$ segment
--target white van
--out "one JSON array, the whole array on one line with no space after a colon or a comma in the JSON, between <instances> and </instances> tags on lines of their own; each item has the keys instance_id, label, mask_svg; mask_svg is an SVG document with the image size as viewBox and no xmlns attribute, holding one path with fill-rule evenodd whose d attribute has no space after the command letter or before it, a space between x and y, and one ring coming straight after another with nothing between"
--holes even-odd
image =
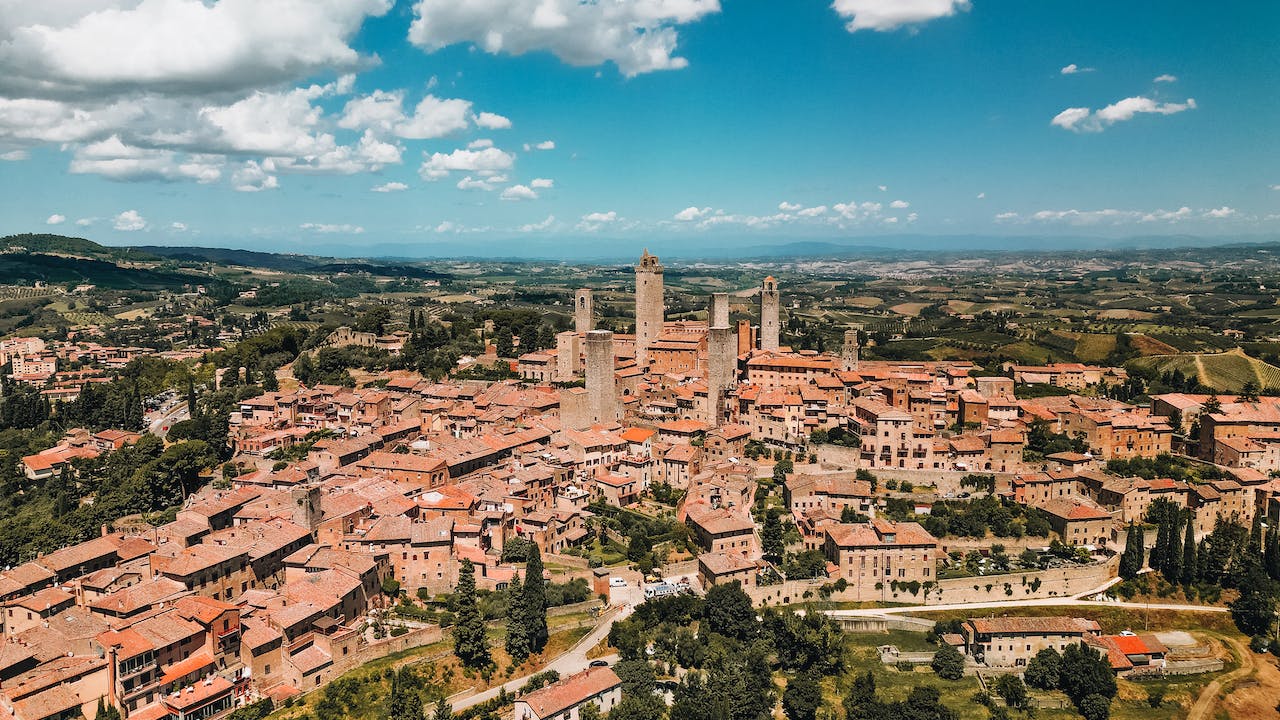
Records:
<instances>
[{"instance_id":1,"label":"white van","mask_svg":"<svg viewBox=\"0 0 1280 720\"><path fill-rule=\"evenodd\" d=\"M623 588L627 587L627 583L624 578L616 576L612 576L609 581L609 586L617 588Z\"/></svg>"}]
</instances>

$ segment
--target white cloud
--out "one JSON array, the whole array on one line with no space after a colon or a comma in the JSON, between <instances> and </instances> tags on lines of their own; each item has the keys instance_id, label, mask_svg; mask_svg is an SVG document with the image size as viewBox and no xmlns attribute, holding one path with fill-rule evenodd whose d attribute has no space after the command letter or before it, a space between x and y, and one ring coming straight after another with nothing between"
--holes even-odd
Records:
<instances>
[{"instance_id":1,"label":"white cloud","mask_svg":"<svg viewBox=\"0 0 1280 720\"><path fill-rule=\"evenodd\" d=\"M1178 79L1177 77L1171 74L1162 74L1153 79L1153 83L1175 83Z\"/></svg>"},{"instance_id":2,"label":"white cloud","mask_svg":"<svg viewBox=\"0 0 1280 720\"><path fill-rule=\"evenodd\" d=\"M906 25L914 25L968 10L970 6L969 0L834 0L832 7L841 17L847 19L846 28L850 33L862 30L890 31Z\"/></svg>"},{"instance_id":3,"label":"white cloud","mask_svg":"<svg viewBox=\"0 0 1280 720\"><path fill-rule=\"evenodd\" d=\"M826 213L828 209L826 205L820 205L812 207L804 208L797 211L797 215L801 217L811 218L820 216Z\"/></svg>"},{"instance_id":4,"label":"white cloud","mask_svg":"<svg viewBox=\"0 0 1280 720\"><path fill-rule=\"evenodd\" d=\"M106 139L78 147L68 170L74 174L97 174L114 180L127 181L154 180L170 181L181 180L193 180L202 184L215 182L221 178L223 157L210 155L193 155L181 156L176 152L168 150L145 149L124 144L118 136L114 135Z\"/></svg>"},{"instance_id":5,"label":"white cloud","mask_svg":"<svg viewBox=\"0 0 1280 720\"><path fill-rule=\"evenodd\" d=\"M981 192L975 197L978 199L984 199L986 198L986 194L985 192Z\"/></svg>"},{"instance_id":6,"label":"white cloud","mask_svg":"<svg viewBox=\"0 0 1280 720\"><path fill-rule=\"evenodd\" d=\"M886 185L878 185L878 190L882 192L887 192L888 188Z\"/></svg>"},{"instance_id":7,"label":"white cloud","mask_svg":"<svg viewBox=\"0 0 1280 720\"><path fill-rule=\"evenodd\" d=\"M612 61L624 75L631 76L652 71L683 68L688 61L674 54L678 40L676 27L720 11L719 0L640 0L597 2L570 0L420 0L414 6L415 18L409 30L409 41L431 52L456 43L473 43L485 52L518 55L541 50L549 51L566 63L577 66L593 66Z\"/></svg>"},{"instance_id":8,"label":"white cloud","mask_svg":"<svg viewBox=\"0 0 1280 720\"><path fill-rule=\"evenodd\" d=\"M552 150L556 148L556 143L552 140L546 140L532 145L528 143L524 144L523 149L527 152L534 150Z\"/></svg>"},{"instance_id":9,"label":"white cloud","mask_svg":"<svg viewBox=\"0 0 1280 720\"><path fill-rule=\"evenodd\" d=\"M56 213L49 216L46 220L46 225L56 225L64 223L66 220L66 216Z\"/></svg>"},{"instance_id":10,"label":"white cloud","mask_svg":"<svg viewBox=\"0 0 1280 720\"><path fill-rule=\"evenodd\" d=\"M890 203L889 207L893 209L905 209L910 207L910 203L906 201L900 200L895 200Z\"/></svg>"},{"instance_id":11,"label":"white cloud","mask_svg":"<svg viewBox=\"0 0 1280 720\"><path fill-rule=\"evenodd\" d=\"M616 212L611 210L606 212L594 212L583 215L580 221L576 226L578 230L586 232L595 232L607 225L618 222L620 218Z\"/></svg>"},{"instance_id":12,"label":"white cloud","mask_svg":"<svg viewBox=\"0 0 1280 720\"><path fill-rule=\"evenodd\" d=\"M1216 219L1222 219L1235 217L1238 215L1238 211L1232 207L1222 206L1224 207L1208 210L1205 214L1206 217Z\"/></svg>"},{"instance_id":13,"label":"white cloud","mask_svg":"<svg viewBox=\"0 0 1280 720\"><path fill-rule=\"evenodd\" d=\"M1272 184L1274 185L1270 185L1270 189L1274 191L1280 191L1280 184Z\"/></svg>"},{"instance_id":14,"label":"white cloud","mask_svg":"<svg viewBox=\"0 0 1280 720\"><path fill-rule=\"evenodd\" d=\"M555 222L555 215L550 215L542 221L535 223L531 223L520 226L519 230L522 232L534 232L548 230Z\"/></svg>"},{"instance_id":15,"label":"white cloud","mask_svg":"<svg viewBox=\"0 0 1280 720\"><path fill-rule=\"evenodd\" d=\"M437 180L454 171L474 172L483 175L493 175L511 169L514 164L514 156L494 146L477 150L456 149L451 153L434 153L422 163L419 172L424 179Z\"/></svg>"},{"instance_id":16,"label":"white cloud","mask_svg":"<svg viewBox=\"0 0 1280 720\"><path fill-rule=\"evenodd\" d=\"M512 127L512 121L504 116L489 112L480 112L476 116L474 120L477 126L487 129L508 129Z\"/></svg>"},{"instance_id":17,"label":"white cloud","mask_svg":"<svg viewBox=\"0 0 1280 720\"><path fill-rule=\"evenodd\" d=\"M995 215L995 221L1002 223L1027 223L1061 224L1080 226L1114 225L1164 223L1171 224L1195 220L1222 220L1239 218L1241 214L1235 209L1227 206L1196 211L1186 205L1174 210L1159 209L1147 211L1108 208L1093 210L1070 209L1062 210L1042 210L1026 215L1015 212L1003 212Z\"/></svg>"},{"instance_id":18,"label":"white cloud","mask_svg":"<svg viewBox=\"0 0 1280 720\"><path fill-rule=\"evenodd\" d=\"M554 182L552 179L544 178L535 178L530 182L530 186L535 189L549 189L554 187Z\"/></svg>"},{"instance_id":19,"label":"white cloud","mask_svg":"<svg viewBox=\"0 0 1280 720\"><path fill-rule=\"evenodd\" d=\"M1070 75L1074 74L1094 72L1096 68L1088 67L1081 67L1074 63L1071 63L1061 69L1060 72L1063 75Z\"/></svg>"},{"instance_id":20,"label":"white cloud","mask_svg":"<svg viewBox=\"0 0 1280 720\"><path fill-rule=\"evenodd\" d=\"M148 224L144 217L135 210L127 210L116 215L113 221L113 226L116 231L138 231L146 229Z\"/></svg>"},{"instance_id":21,"label":"white cloud","mask_svg":"<svg viewBox=\"0 0 1280 720\"><path fill-rule=\"evenodd\" d=\"M487 178L474 178L469 175L459 180L455 187L461 190L472 190L491 191L495 189L497 185L507 181L507 177L504 175L495 176Z\"/></svg>"},{"instance_id":22,"label":"white cloud","mask_svg":"<svg viewBox=\"0 0 1280 720\"><path fill-rule=\"evenodd\" d=\"M404 183L391 181L371 188L371 192L384 193L388 193L404 191L408 189L408 185Z\"/></svg>"},{"instance_id":23,"label":"white cloud","mask_svg":"<svg viewBox=\"0 0 1280 720\"><path fill-rule=\"evenodd\" d=\"M486 148L495 145L491 139L480 138L470 142L467 146L467 149L473 150Z\"/></svg>"},{"instance_id":24,"label":"white cloud","mask_svg":"<svg viewBox=\"0 0 1280 720\"><path fill-rule=\"evenodd\" d=\"M793 212L799 210L803 207L801 204L784 201L779 203L778 209L784 212Z\"/></svg>"},{"instance_id":25,"label":"white cloud","mask_svg":"<svg viewBox=\"0 0 1280 720\"><path fill-rule=\"evenodd\" d=\"M188 230L188 226L184 223L175 221L170 224L170 230L176 232L185 232Z\"/></svg>"},{"instance_id":26,"label":"white cloud","mask_svg":"<svg viewBox=\"0 0 1280 720\"><path fill-rule=\"evenodd\" d=\"M21 161L29 159L29 153L24 150L13 150L4 153L0 153L0 161Z\"/></svg>"},{"instance_id":27,"label":"white cloud","mask_svg":"<svg viewBox=\"0 0 1280 720\"><path fill-rule=\"evenodd\" d=\"M355 69L367 61L347 44L369 16L381 16L392 6L390 0L327 0L323 2L299 2L295 0L222 0L213 4L195 0L145 0L141 2L21 2L4 2L4 20L0 22L0 66L5 68L0 87L45 96L74 96L142 91L153 93L231 92L291 81L336 69Z\"/></svg>"},{"instance_id":28,"label":"white cloud","mask_svg":"<svg viewBox=\"0 0 1280 720\"><path fill-rule=\"evenodd\" d=\"M538 195L534 190L527 186L522 184L518 184L506 188L501 194L501 199L506 200L530 200L537 199Z\"/></svg>"},{"instance_id":29,"label":"white cloud","mask_svg":"<svg viewBox=\"0 0 1280 720\"><path fill-rule=\"evenodd\" d=\"M97 220L97 218L81 218L75 221L75 225L82 227L87 227L93 225Z\"/></svg>"},{"instance_id":30,"label":"white cloud","mask_svg":"<svg viewBox=\"0 0 1280 720\"><path fill-rule=\"evenodd\" d=\"M274 164L269 160L262 163L251 160L246 163L232 175L231 182L234 190L241 192L255 192L277 188L279 184L277 177L269 173L274 169Z\"/></svg>"},{"instance_id":31,"label":"white cloud","mask_svg":"<svg viewBox=\"0 0 1280 720\"><path fill-rule=\"evenodd\" d=\"M442 99L429 94L422 99L415 108L413 115L397 125L395 131L398 136L409 139L432 139L444 137L452 133L466 129L469 124L472 102L460 99Z\"/></svg>"},{"instance_id":32,"label":"white cloud","mask_svg":"<svg viewBox=\"0 0 1280 720\"><path fill-rule=\"evenodd\" d=\"M458 225L451 221L443 221L434 228L434 232L439 233L458 232L462 229Z\"/></svg>"},{"instance_id":33,"label":"white cloud","mask_svg":"<svg viewBox=\"0 0 1280 720\"><path fill-rule=\"evenodd\" d=\"M708 207L703 208L699 208L695 206L690 206L676 213L673 217L674 220L682 222L691 222L699 220L713 212L712 208Z\"/></svg>"},{"instance_id":34,"label":"white cloud","mask_svg":"<svg viewBox=\"0 0 1280 720\"><path fill-rule=\"evenodd\" d=\"M304 223L303 223L299 226L300 229L323 234L363 234L365 231L363 227L357 225L347 224Z\"/></svg>"},{"instance_id":35,"label":"white cloud","mask_svg":"<svg viewBox=\"0 0 1280 720\"><path fill-rule=\"evenodd\" d=\"M1194 98L1189 98L1183 103L1161 103L1149 98L1139 96L1126 98L1096 111L1085 108L1067 108L1052 119L1051 125L1075 132L1100 132L1107 127L1119 122L1130 120L1138 114L1147 114L1170 115L1197 108Z\"/></svg>"},{"instance_id":36,"label":"white cloud","mask_svg":"<svg viewBox=\"0 0 1280 720\"><path fill-rule=\"evenodd\" d=\"M350 100L345 105L342 116L338 122L339 127L350 129L373 129L383 133L389 133L404 120L403 105L404 95L403 91L388 91L376 90L370 95Z\"/></svg>"}]
</instances>

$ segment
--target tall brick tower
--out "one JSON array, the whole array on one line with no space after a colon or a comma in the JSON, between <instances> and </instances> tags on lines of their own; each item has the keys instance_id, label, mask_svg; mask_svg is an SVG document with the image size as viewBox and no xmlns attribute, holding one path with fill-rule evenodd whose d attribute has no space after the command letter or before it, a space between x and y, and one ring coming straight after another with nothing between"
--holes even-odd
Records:
<instances>
[{"instance_id":1,"label":"tall brick tower","mask_svg":"<svg viewBox=\"0 0 1280 720\"><path fill-rule=\"evenodd\" d=\"M846 371L854 371L858 369L859 355L859 331L862 326L855 326L854 328L845 330L841 356L841 370Z\"/></svg>"},{"instance_id":2,"label":"tall brick tower","mask_svg":"<svg viewBox=\"0 0 1280 720\"><path fill-rule=\"evenodd\" d=\"M779 346L779 293L776 279L771 276L764 278L760 298L760 350L777 350Z\"/></svg>"},{"instance_id":3,"label":"tall brick tower","mask_svg":"<svg viewBox=\"0 0 1280 720\"><path fill-rule=\"evenodd\" d=\"M575 332L584 334L594 329L593 306L593 297L591 289L578 289L575 294L574 310Z\"/></svg>"},{"instance_id":4,"label":"tall brick tower","mask_svg":"<svg viewBox=\"0 0 1280 720\"><path fill-rule=\"evenodd\" d=\"M585 351L586 359L585 380L588 408L591 423L611 423L619 420L616 385L614 345L612 332L604 330L592 330L586 334Z\"/></svg>"},{"instance_id":5,"label":"tall brick tower","mask_svg":"<svg viewBox=\"0 0 1280 720\"><path fill-rule=\"evenodd\" d=\"M728 293L713 293L711 297L711 302L708 323L708 328L730 327L729 322L730 310Z\"/></svg>"},{"instance_id":6,"label":"tall brick tower","mask_svg":"<svg viewBox=\"0 0 1280 720\"><path fill-rule=\"evenodd\" d=\"M714 426L719 426L724 413L724 404L728 389L734 381L738 339L735 329L729 326L729 299L727 293L716 293L712 295L708 324L708 364L707 379L708 395L707 422Z\"/></svg>"},{"instance_id":7,"label":"tall brick tower","mask_svg":"<svg viewBox=\"0 0 1280 720\"><path fill-rule=\"evenodd\" d=\"M646 249L635 269L636 277L635 309L636 335L636 359L638 367L645 369L648 364L648 349L661 332L664 320L664 288L663 275L664 269L657 256L651 255Z\"/></svg>"}]
</instances>

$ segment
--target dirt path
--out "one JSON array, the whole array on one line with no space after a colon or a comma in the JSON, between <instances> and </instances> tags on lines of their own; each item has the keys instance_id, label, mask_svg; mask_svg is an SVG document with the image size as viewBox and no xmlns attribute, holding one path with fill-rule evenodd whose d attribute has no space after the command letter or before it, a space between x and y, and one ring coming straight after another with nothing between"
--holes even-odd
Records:
<instances>
[{"instance_id":1,"label":"dirt path","mask_svg":"<svg viewBox=\"0 0 1280 720\"><path fill-rule=\"evenodd\" d=\"M1213 681L1203 689L1187 716L1187 720L1209 720L1217 704L1218 695L1224 684L1232 684L1241 679L1253 674L1257 671L1257 663L1251 650L1238 640L1227 638L1221 639L1230 645L1240 658L1241 667Z\"/></svg>"}]
</instances>

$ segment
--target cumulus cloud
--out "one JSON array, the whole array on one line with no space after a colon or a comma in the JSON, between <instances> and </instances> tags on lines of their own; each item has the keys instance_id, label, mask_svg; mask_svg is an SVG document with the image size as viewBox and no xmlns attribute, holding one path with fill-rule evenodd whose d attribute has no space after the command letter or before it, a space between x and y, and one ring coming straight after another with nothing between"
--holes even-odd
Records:
<instances>
[{"instance_id":1,"label":"cumulus cloud","mask_svg":"<svg viewBox=\"0 0 1280 720\"><path fill-rule=\"evenodd\" d=\"M1099 132L1116 123L1129 120L1139 114L1171 115L1197 108L1194 98L1189 98L1183 103L1162 103L1147 97L1138 96L1123 99L1096 111L1082 107L1065 109L1052 119L1051 124L1073 132Z\"/></svg>"},{"instance_id":2,"label":"cumulus cloud","mask_svg":"<svg viewBox=\"0 0 1280 720\"><path fill-rule=\"evenodd\" d=\"M713 212L712 208L708 207L703 208L699 208L695 206L690 206L676 213L673 217L674 220L682 222L691 222L699 220Z\"/></svg>"},{"instance_id":3,"label":"cumulus cloud","mask_svg":"<svg viewBox=\"0 0 1280 720\"><path fill-rule=\"evenodd\" d=\"M274 168L274 164L269 160L262 163L250 160L233 173L231 181L234 190L241 192L255 192L277 188L279 184L278 178L270 173Z\"/></svg>"},{"instance_id":4,"label":"cumulus cloud","mask_svg":"<svg viewBox=\"0 0 1280 720\"><path fill-rule=\"evenodd\" d=\"M544 178L535 178L530 182L530 186L535 189L549 189L554 187L554 182L552 179Z\"/></svg>"},{"instance_id":5,"label":"cumulus cloud","mask_svg":"<svg viewBox=\"0 0 1280 720\"><path fill-rule=\"evenodd\" d=\"M1081 226L1166 223L1172 224L1192 220L1222 220L1239 218L1240 214L1236 209L1226 206L1201 210L1195 210L1188 206L1182 206L1175 210L1158 209L1149 211L1106 208L1093 210L1069 209L1060 210L1056 209L1042 210L1025 215L1017 212L1003 212L994 216L997 223L1042 224L1061 224Z\"/></svg>"},{"instance_id":6,"label":"cumulus cloud","mask_svg":"<svg viewBox=\"0 0 1280 720\"><path fill-rule=\"evenodd\" d=\"M138 231L146 229L148 224L144 217L136 210L126 210L115 216L113 220L113 226L116 231Z\"/></svg>"},{"instance_id":7,"label":"cumulus cloud","mask_svg":"<svg viewBox=\"0 0 1280 720\"><path fill-rule=\"evenodd\" d=\"M1088 67L1081 67L1074 63L1072 63L1060 69L1060 74L1065 75L1069 75L1083 73L1094 72L1096 68Z\"/></svg>"},{"instance_id":8,"label":"cumulus cloud","mask_svg":"<svg viewBox=\"0 0 1280 720\"><path fill-rule=\"evenodd\" d=\"M383 133L390 133L405 119L403 109L404 93L400 91L388 91L376 90L369 95L349 100L345 105L337 126L348 129L373 129Z\"/></svg>"},{"instance_id":9,"label":"cumulus cloud","mask_svg":"<svg viewBox=\"0 0 1280 720\"><path fill-rule=\"evenodd\" d=\"M847 20L845 27L850 33L862 30L889 31L908 25L915 25L939 18L951 16L970 8L970 0L834 0L832 7L841 17Z\"/></svg>"},{"instance_id":10,"label":"cumulus cloud","mask_svg":"<svg viewBox=\"0 0 1280 720\"><path fill-rule=\"evenodd\" d=\"M538 194L534 190L527 186L522 184L517 184L507 188L501 193L500 197L504 200L532 200L538 198Z\"/></svg>"},{"instance_id":11,"label":"cumulus cloud","mask_svg":"<svg viewBox=\"0 0 1280 720\"><path fill-rule=\"evenodd\" d=\"M784 201L779 203L778 209L784 212L793 212L801 209L803 206L800 204Z\"/></svg>"},{"instance_id":12,"label":"cumulus cloud","mask_svg":"<svg viewBox=\"0 0 1280 720\"><path fill-rule=\"evenodd\" d=\"M550 215L542 221L535 223L531 223L520 226L519 230L522 232L531 232L544 231L551 228L555 222L555 215Z\"/></svg>"},{"instance_id":13,"label":"cumulus cloud","mask_svg":"<svg viewBox=\"0 0 1280 720\"><path fill-rule=\"evenodd\" d=\"M482 175L494 175L513 168L515 156L495 147L488 147L478 150L457 149L450 153L433 153L420 166L419 173L425 180L437 180L446 176L455 171L473 172Z\"/></svg>"},{"instance_id":14,"label":"cumulus cloud","mask_svg":"<svg viewBox=\"0 0 1280 720\"><path fill-rule=\"evenodd\" d=\"M24 150L13 150L4 153L0 153L0 161L6 161L10 162L21 161L29 159L29 153Z\"/></svg>"},{"instance_id":15,"label":"cumulus cloud","mask_svg":"<svg viewBox=\"0 0 1280 720\"><path fill-rule=\"evenodd\" d=\"M1176 82L1178 78L1171 74L1162 74L1153 79L1153 83L1171 83Z\"/></svg>"},{"instance_id":16,"label":"cumulus cloud","mask_svg":"<svg viewBox=\"0 0 1280 720\"><path fill-rule=\"evenodd\" d=\"M214 4L195 0L146 0L139 2L6 2L0 29L0 65L6 69L0 80L0 89L47 97L82 97L136 91L177 94L232 92L292 81L328 70L356 69L368 61L347 44L368 17L384 15L393 3L389 0L327 0L323 2L298 2L294 0L223 0Z\"/></svg>"},{"instance_id":17,"label":"cumulus cloud","mask_svg":"<svg viewBox=\"0 0 1280 720\"><path fill-rule=\"evenodd\" d=\"M75 152L68 170L74 174L97 174L113 180L126 181L159 180L165 181L192 180L203 184L215 182L221 178L224 159L214 155L180 155L174 151L140 148L124 144L117 135L107 139L81 146Z\"/></svg>"},{"instance_id":18,"label":"cumulus cloud","mask_svg":"<svg viewBox=\"0 0 1280 720\"><path fill-rule=\"evenodd\" d=\"M66 216L56 213L49 216L46 220L46 225L56 225L64 223L66 220Z\"/></svg>"},{"instance_id":19,"label":"cumulus cloud","mask_svg":"<svg viewBox=\"0 0 1280 720\"><path fill-rule=\"evenodd\" d=\"M611 210L602 212L594 212L583 215L576 227L579 230L585 232L596 232L605 226L618 222L620 219L616 211Z\"/></svg>"},{"instance_id":20,"label":"cumulus cloud","mask_svg":"<svg viewBox=\"0 0 1280 720\"><path fill-rule=\"evenodd\" d=\"M812 218L820 216L826 213L828 209L826 205L818 205L818 206L803 208L797 211L796 214L800 217Z\"/></svg>"},{"instance_id":21,"label":"cumulus cloud","mask_svg":"<svg viewBox=\"0 0 1280 720\"><path fill-rule=\"evenodd\" d=\"M684 68L688 60L675 54L678 41L677 27L721 10L719 0L633 0L602 2L571 0L417 0L409 33L410 41L430 52L458 43L472 43L487 53L519 55L535 51L549 51L568 65L593 66L612 61L627 77L654 71Z\"/></svg>"},{"instance_id":22,"label":"cumulus cloud","mask_svg":"<svg viewBox=\"0 0 1280 720\"><path fill-rule=\"evenodd\" d=\"M900 200L895 200L890 203L889 207L893 209L905 209L910 207L910 203L906 201Z\"/></svg>"},{"instance_id":23,"label":"cumulus cloud","mask_svg":"<svg viewBox=\"0 0 1280 720\"><path fill-rule=\"evenodd\" d=\"M346 224L304 223L299 226L302 230L325 234L363 234L365 231L363 227L358 225Z\"/></svg>"},{"instance_id":24,"label":"cumulus cloud","mask_svg":"<svg viewBox=\"0 0 1280 720\"><path fill-rule=\"evenodd\" d=\"M984 199L986 198L986 194L985 192L981 192L977 194L976 198L979 199Z\"/></svg>"},{"instance_id":25,"label":"cumulus cloud","mask_svg":"<svg viewBox=\"0 0 1280 720\"><path fill-rule=\"evenodd\" d=\"M474 178L469 175L459 180L456 186L459 190L470 190L491 191L496 189L497 184L504 183L507 179L505 175L494 176L487 178Z\"/></svg>"},{"instance_id":26,"label":"cumulus cloud","mask_svg":"<svg viewBox=\"0 0 1280 720\"><path fill-rule=\"evenodd\" d=\"M184 222L175 221L170 224L170 230L174 232L186 232L188 229L188 227Z\"/></svg>"},{"instance_id":27,"label":"cumulus cloud","mask_svg":"<svg viewBox=\"0 0 1280 720\"><path fill-rule=\"evenodd\" d=\"M388 193L404 191L408 189L408 185L404 183L391 181L376 186L370 189L372 192L383 193Z\"/></svg>"},{"instance_id":28,"label":"cumulus cloud","mask_svg":"<svg viewBox=\"0 0 1280 720\"><path fill-rule=\"evenodd\" d=\"M1208 210L1205 214L1205 217L1217 219L1231 218L1238 215L1238 211L1230 207L1224 206L1222 207Z\"/></svg>"},{"instance_id":29,"label":"cumulus cloud","mask_svg":"<svg viewBox=\"0 0 1280 720\"><path fill-rule=\"evenodd\" d=\"M481 112L476 115L475 120L476 125L482 128L489 129L508 129L512 127L512 121L504 116L489 112Z\"/></svg>"},{"instance_id":30,"label":"cumulus cloud","mask_svg":"<svg viewBox=\"0 0 1280 720\"><path fill-rule=\"evenodd\" d=\"M431 139L440 138L468 127L472 102L460 99L442 99L428 94L418 103L412 116L399 123L395 129L397 136L409 139Z\"/></svg>"},{"instance_id":31,"label":"cumulus cloud","mask_svg":"<svg viewBox=\"0 0 1280 720\"><path fill-rule=\"evenodd\" d=\"M529 152L535 150L552 150L556 148L556 143L550 139L533 144L526 143L522 146L525 152Z\"/></svg>"}]
</instances>

